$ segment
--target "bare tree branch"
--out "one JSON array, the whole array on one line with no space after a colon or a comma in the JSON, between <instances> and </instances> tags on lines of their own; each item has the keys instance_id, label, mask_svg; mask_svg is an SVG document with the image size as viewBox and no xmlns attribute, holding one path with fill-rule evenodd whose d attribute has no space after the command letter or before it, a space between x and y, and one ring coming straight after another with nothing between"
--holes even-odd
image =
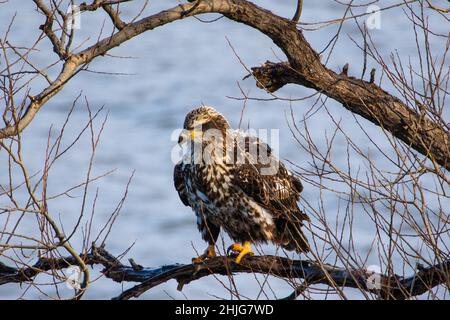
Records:
<instances>
[{"instance_id":1,"label":"bare tree branch","mask_svg":"<svg viewBox=\"0 0 450 320\"><path fill-rule=\"evenodd\" d=\"M297 24L299 21L301 16L303 5L303 0L297 0L297 5L295 13L292 19L292 21L296 22Z\"/></svg>"},{"instance_id":2,"label":"bare tree branch","mask_svg":"<svg viewBox=\"0 0 450 320\"><path fill-rule=\"evenodd\" d=\"M355 288L376 294L381 299L407 299L424 293L441 284L449 284L449 279L450 260L427 268L422 267L412 276L405 278L397 275L387 276L374 273L365 269L356 269L340 268L333 266L305 260L292 260L281 257L268 255L264 256L247 256L240 264L236 264L233 257L218 256L210 259L200 264L175 264L152 268L145 268L132 262L130 266L125 265L103 248L93 246L89 254L80 254L86 265L104 265L103 272L105 276L117 282L139 282L141 283L125 291L115 299L128 299L139 296L143 293L161 284L173 279L177 280L179 291L185 285L191 282L213 274L229 276L236 273L257 273L292 279L296 278L305 280L303 285L324 284L334 287L342 287ZM50 270L58 270L66 268L77 263L72 256L54 259L41 259L31 267L21 268L13 268L0 263L0 285L8 283L18 283L31 281L38 274ZM370 286L371 279L374 275L379 277L379 289Z\"/></svg>"},{"instance_id":3,"label":"bare tree branch","mask_svg":"<svg viewBox=\"0 0 450 320\"><path fill-rule=\"evenodd\" d=\"M92 2L94 3L89 4L83 3L80 6L80 11L94 11L103 6L109 6L122 3L132 1L130 0L96 0Z\"/></svg>"},{"instance_id":4,"label":"bare tree branch","mask_svg":"<svg viewBox=\"0 0 450 320\"><path fill-rule=\"evenodd\" d=\"M125 26L126 25L125 22L122 21L119 15L119 12L114 10L111 5L103 5L103 8L107 13L110 17L111 20L114 25L118 30L122 30Z\"/></svg>"},{"instance_id":5,"label":"bare tree branch","mask_svg":"<svg viewBox=\"0 0 450 320\"><path fill-rule=\"evenodd\" d=\"M258 273L271 275L284 278L296 278L305 279L306 283L316 284L320 283L335 287L341 287L356 288L377 294L382 299L405 299L422 294L434 287L449 281L450 260L440 264L421 270L411 277L405 278L395 275L389 277L379 274L381 289L368 288L368 284L373 273L364 269L358 269L350 270L329 265L320 265L316 262L301 260L292 260L281 257L266 255L268 256L249 256L240 264L236 264L232 258L226 257L216 257L209 260L202 265L180 265L164 266L160 268L146 269L140 271L124 272L124 279L139 279L142 274L148 273L146 281L122 293L117 299L128 299L139 296L146 291L162 283L175 278L179 284L179 291L184 285L193 281L212 274L229 275L236 273Z\"/></svg>"},{"instance_id":6,"label":"bare tree branch","mask_svg":"<svg viewBox=\"0 0 450 320\"><path fill-rule=\"evenodd\" d=\"M66 53L62 43L56 35L53 30L54 12L49 8L45 4L42 0L34 0L36 6L46 15L46 20L44 24L39 27L46 35L49 38L53 45L53 50L62 60L66 58Z\"/></svg>"},{"instance_id":7,"label":"bare tree branch","mask_svg":"<svg viewBox=\"0 0 450 320\"><path fill-rule=\"evenodd\" d=\"M293 83L315 89L341 103L349 110L380 126L416 150L447 169L450 169L450 133L409 107L399 99L385 91L375 84L336 73L323 65L318 54L311 47L293 21L278 16L250 2L243 0L204 0L189 4L181 5L126 25L117 33L76 54L72 54L67 60L58 79L31 102L25 114L16 124L0 130L0 139L18 134L29 124L42 106L46 102L83 66L99 56L104 55L107 51L144 32L188 16L214 12L223 14L229 18L257 29L269 37L281 48L288 58L289 64L283 63L275 68L273 64L252 70L260 85L272 93L286 83ZM60 47L48 29L47 33L56 47ZM46 9L47 25L52 24ZM106 3L102 1L97 2L98 7ZM285 73L289 74L289 82L286 81ZM283 79L274 79L279 76Z\"/></svg>"}]
</instances>

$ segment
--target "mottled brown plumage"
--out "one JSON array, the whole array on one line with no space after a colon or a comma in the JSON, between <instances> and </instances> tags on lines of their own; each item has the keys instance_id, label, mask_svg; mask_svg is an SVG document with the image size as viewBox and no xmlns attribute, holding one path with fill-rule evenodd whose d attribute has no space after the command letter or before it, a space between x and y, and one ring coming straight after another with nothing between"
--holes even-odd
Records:
<instances>
[{"instance_id":1,"label":"mottled brown plumage","mask_svg":"<svg viewBox=\"0 0 450 320\"><path fill-rule=\"evenodd\" d=\"M237 130L232 130L224 116L212 108L204 106L193 110L186 117L184 124L185 131L180 137L180 143L186 143L188 147L184 157L175 167L174 178L175 187L183 203L193 209L197 217L197 224L204 240L213 246L222 228L235 242L271 242L291 251L303 252L310 250L307 241L301 230L304 221L309 219L298 207L297 202L303 187L299 179L288 170L273 154L269 146L256 137L248 136ZM198 151L201 145L200 151L212 146L220 151L210 157L209 161L195 161L194 150ZM208 138L207 131L212 128L224 135ZM270 163L257 161L262 153L266 155ZM278 169L268 174L265 170L274 165ZM236 163L236 159L244 159L243 163Z\"/></svg>"}]
</instances>

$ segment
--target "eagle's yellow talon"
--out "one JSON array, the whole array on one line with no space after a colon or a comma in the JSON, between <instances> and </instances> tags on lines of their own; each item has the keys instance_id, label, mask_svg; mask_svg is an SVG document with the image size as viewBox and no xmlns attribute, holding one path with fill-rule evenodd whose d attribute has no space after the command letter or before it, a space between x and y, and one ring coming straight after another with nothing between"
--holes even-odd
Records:
<instances>
[{"instance_id":1,"label":"eagle's yellow talon","mask_svg":"<svg viewBox=\"0 0 450 320\"><path fill-rule=\"evenodd\" d=\"M230 245L228 249L227 248L227 253L228 255L230 251L235 252L240 252L245 249L244 248L241 244L235 243L231 245Z\"/></svg>"},{"instance_id":2,"label":"eagle's yellow talon","mask_svg":"<svg viewBox=\"0 0 450 320\"><path fill-rule=\"evenodd\" d=\"M241 262L242 258L248 254L255 254L251 249L251 243L247 241L248 242L245 242L243 246L239 244L235 243L230 246L227 251L227 252L232 251L238 253L239 253L235 261L235 262L239 264Z\"/></svg>"},{"instance_id":3,"label":"eagle's yellow talon","mask_svg":"<svg viewBox=\"0 0 450 320\"><path fill-rule=\"evenodd\" d=\"M215 257L216 255L215 249L214 245L209 245L203 254L197 257L193 258L192 259L192 263L194 263L194 264L203 262L205 259Z\"/></svg>"},{"instance_id":4,"label":"eagle's yellow talon","mask_svg":"<svg viewBox=\"0 0 450 320\"><path fill-rule=\"evenodd\" d=\"M192 263L195 264L200 263L204 261L205 257L204 255L200 255L200 256L192 258Z\"/></svg>"}]
</instances>

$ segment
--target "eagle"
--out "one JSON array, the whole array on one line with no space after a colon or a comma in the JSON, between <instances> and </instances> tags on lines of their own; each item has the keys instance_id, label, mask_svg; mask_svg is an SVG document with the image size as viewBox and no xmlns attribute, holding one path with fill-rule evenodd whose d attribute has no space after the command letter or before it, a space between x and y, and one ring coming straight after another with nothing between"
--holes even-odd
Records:
<instances>
[{"instance_id":1,"label":"eagle","mask_svg":"<svg viewBox=\"0 0 450 320\"><path fill-rule=\"evenodd\" d=\"M181 160L174 167L174 185L183 204L192 208L197 218L197 225L203 239L209 244L203 255L192 259L194 263L216 256L215 246L220 230L225 231L235 243L228 248L227 255L230 251L237 255L235 262L239 263L248 254L254 254L251 248L251 243L274 243L289 251L304 252L309 251L309 245L301 229L304 222L309 220L308 216L300 210L297 203L303 188L301 181L278 160L269 146L260 139L239 130L233 130L224 116L211 106L201 106L190 111L186 116L178 142L183 148L184 152Z\"/></svg>"}]
</instances>

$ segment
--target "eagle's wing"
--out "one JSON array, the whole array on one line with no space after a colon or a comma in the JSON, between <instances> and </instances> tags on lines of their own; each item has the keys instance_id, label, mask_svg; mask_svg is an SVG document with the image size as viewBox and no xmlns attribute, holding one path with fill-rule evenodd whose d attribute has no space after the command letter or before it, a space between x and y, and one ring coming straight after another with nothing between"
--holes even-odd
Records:
<instances>
[{"instance_id":1,"label":"eagle's wing","mask_svg":"<svg viewBox=\"0 0 450 320\"><path fill-rule=\"evenodd\" d=\"M175 188L178 192L179 196L181 200L185 206L189 206L188 197L186 193L186 191L183 172L182 163L181 161L176 164L174 170L174 184Z\"/></svg>"},{"instance_id":2,"label":"eagle's wing","mask_svg":"<svg viewBox=\"0 0 450 320\"><path fill-rule=\"evenodd\" d=\"M197 226L200 232L201 232L202 238L210 244L214 244L218 237L220 231L220 227L212 223L208 217L209 212L206 208L202 207L198 212L196 211L195 213L197 217ZM186 190L183 168L181 160L174 168L174 183L175 187L178 192L180 198L184 205L190 206L188 199L187 188ZM190 167L190 164L185 165Z\"/></svg>"},{"instance_id":3,"label":"eagle's wing","mask_svg":"<svg viewBox=\"0 0 450 320\"><path fill-rule=\"evenodd\" d=\"M302 221L309 220L308 216L299 209L297 204L303 187L299 179L286 169L284 165L273 156L269 147L264 143L256 138L249 137L244 152L248 153L250 149L246 149L253 144L259 144L260 150L267 150L267 155L271 160L270 164L253 163L239 164L235 166L234 183L237 186L248 196L264 208L270 211L276 222L279 233L279 243L284 247L290 250L304 251L308 251L308 245L304 236L300 229L303 224ZM279 167L274 173L264 175L262 170L269 165ZM253 155L247 155L249 159Z\"/></svg>"},{"instance_id":4,"label":"eagle's wing","mask_svg":"<svg viewBox=\"0 0 450 320\"><path fill-rule=\"evenodd\" d=\"M285 211L298 211L297 202L303 187L299 179L288 171L282 163L272 155L272 150L268 145L256 137L246 135L243 146L235 145L236 153L243 152L248 163L236 165L234 175L235 179L234 183L240 187L246 194L252 198L259 204L274 211L274 215L278 215ZM266 158L263 164L257 157L261 155ZM266 171L271 165L274 169L274 172ZM255 157L255 150L257 153Z\"/></svg>"},{"instance_id":5,"label":"eagle's wing","mask_svg":"<svg viewBox=\"0 0 450 320\"><path fill-rule=\"evenodd\" d=\"M234 182L245 194L253 199L257 203L265 208L270 209L273 215L277 217L285 213L301 213L299 217L302 221L309 218L301 212L297 205L303 186L298 178L293 175L286 169L282 163L278 162L278 171L272 175L262 175L261 170L264 166L257 164L247 164L237 165L235 169Z\"/></svg>"}]
</instances>

